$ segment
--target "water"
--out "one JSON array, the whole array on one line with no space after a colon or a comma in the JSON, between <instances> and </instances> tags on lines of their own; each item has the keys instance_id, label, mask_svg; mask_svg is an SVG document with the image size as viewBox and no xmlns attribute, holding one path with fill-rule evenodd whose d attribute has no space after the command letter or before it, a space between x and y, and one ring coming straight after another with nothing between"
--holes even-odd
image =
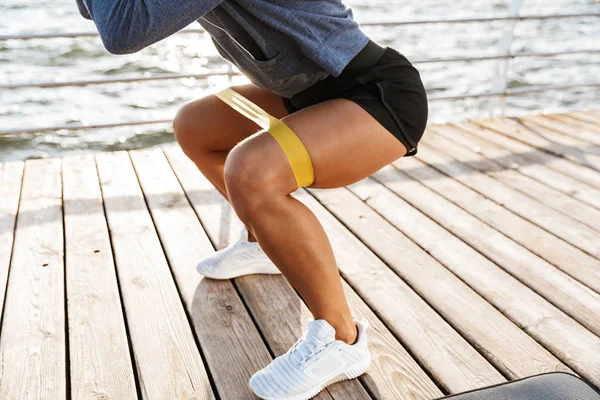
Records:
<instances>
[{"instance_id":1,"label":"water","mask_svg":"<svg viewBox=\"0 0 600 400\"><path fill-rule=\"evenodd\" d=\"M134 55L114 56L107 53L97 38L21 40L0 41L0 82L7 83L100 79L178 73L200 73L228 70L226 66L205 34L178 34ZM0 130L65 125L95 124L172 118L182 104L228 83L227 77L212 77L204 80L189 79L123 84L102 85L76 88L0 90ZM411 60L491 55L498 52L498 42L507 21L471 24L406 26L402 27L364 27L365 32L381 44L395 47ZM99 130L61 131L46 134L0 137L0 161L64 155L95 151L141 148L173 141L171 127L167 124ZM506 16L511 0L458 0L451 2L436 0L349 0L358 22L449 18ZM68 32L95 30L92 23L80 17L73 0L3 0L0 4L0 34ZM600 18L522 21L517 26L511 49L513 53L520 53L600 48ZM524 58L511 61L508 76L510 88L592 82L600 80L600 54L580 54L541 58ZM489 91L497 65L496 61L418 65L430 96L446 96ZM600 107L600 88L585 88L524 95L506 99L506 114L511 115ZM494 99L469 99L458 101L431 102L431 122L489 116ZM521 15L600 12L600 0L523 0ZM233 83L246 83L245 78L233 78Z\"/></svg>"}]
</instances>

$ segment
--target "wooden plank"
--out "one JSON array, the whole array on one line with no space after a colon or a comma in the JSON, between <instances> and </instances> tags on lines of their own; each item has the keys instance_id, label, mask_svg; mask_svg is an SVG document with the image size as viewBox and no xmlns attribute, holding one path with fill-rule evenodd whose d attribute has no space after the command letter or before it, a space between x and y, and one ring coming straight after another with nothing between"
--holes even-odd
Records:
<instances>
[{"instance_id":1,"label":"wooden plank","mask_svg":"<svg viewBox=\"0 0 600 400\"><path fill-rule=\"evenodd\" d=\"M526 195L581 223L595 230L600 231L600 210L586 204L572 197L535 180L521 173L519 164L500 163L493 159L487 159L481 155L481 150L469 148L475 143L469 138L461 140L460 134L454 129L432 127L426 135L427 139L423 142L432 147L438 149L451 156L456 160L465 163L486 174L495 178L499 181L503 182Z\"/></svg>"},{"instance_id":2,"label":"wooden plank","mask_svg":"<svg viewBox=\"0 0 600 400\"><path fill-rule=\"evenodd\" d=\"M209 399L213 398L207 379L203 363L170 271L144 200L127 152L98 154L96 158L121 291L142 395L146 399L171 399L186 398Z\"/></svg>"},{"instance_id":3,"label":"wooden plank","mask_svg":"<svg viewBox=\"0 0 600 400\"><path fill-rule=\"evenodd\" d=\"M63 158L62 174L63 178L63 199L65 230L66 272L68 313L71 399L87 399L97 397L137 398L133 369L112 254L109 236L105 218L97 172L93 156Z\"/></svg>"},{"instance_id":4,"label":"wooden plank","mask_svg":"<svg viewBox=\"0 0 600 400\"><path fill-rule=\"evenodd\" d=\"M497 132L509 137L528 144L540 150L560 156L579 164L584 165L597 171L600 171L600 147L587 144L587 143L563 135L539 128L534 131L523 126L517 123L499 119L491 119L487 120L473 120L471 122L477 125Z\"/></svg>"},{"instance_id":5,"label":"wooden plank","mask_svg":"<svg viewBox=\"0 0 600 400\"><path fill-rule=\"evenodd\" d=\"M66 368L63 239L63 220L61 200L60 160L28 160L25 165L22 193L17 220L13 254L3 316L2 333L0 337L0 399L66 399Z\"/></svg>"},{"instance_id":6,"label":"wooden plank","mask_svg":"<svg viewBox=\"0 0 600 400\"><path fill-rule=\"evenodd\" d=\"M459 277L472 288L522 328L556 356L577 372L598 383L599 378L595 373L600 362L600 355L596 350L590 354L589 348L597 349L600 345L600 339L583 327L479 253L423 214L431 215L438 222L450 226L445 222L452 212L464 232L478 233L482 241L494 242L496 238L490 235L488 231L478 230L481 224L454 205L417 182L407 177L396 169L388 167L373 176L405 199L400 198L381 185L376 185L371 179L350 187L357 194L379 213ZM413 207L419 207L419 212L415 211ZM484 320L488 317L483 315L480 319Z\"/></svg>"},{"instance_id":7,"label":"wooden plank","mask_svg":"<svg viewBox=\"0 0 600 400\"><path fill-rule=\"evenodd\" d=\"M498 204L488 199L460 183L449 178L430 166L416 159L405 159L399 166L404 172L453 202L513 240L525 247L535 242L535 246L529 246L529 250L571 276L600 293L600 261L515 214ZM551 266L534 257L528 257L529 261L522 265L525 260L521 258L507 262L511 266L524 265L540 265L545 272L537 274L532 277L532 284L539 281L539 275L547 278L554 277L560 282L565 283L565 277ZM549 296L556 296L553 282L547 292ZM578 284L571 288L577 293L581 292ZM572 287L570 282L562 291L568 291L567 287Z\"/></svg>"},{"instance_id":8,"label":"wooden plank","mask_svg":"<svg viewBox=\"0 0 600 400\"><path fill-rule=\"evenodd\" d=\"M536 150L511 139L472 124L454 124L450 125L439 125L434 129L442 133L451 127L453 135L452 139L465 145L469 145L473 150L507 167L517 166L520 172L572 196L596 208L600 208L600 180L600 174L586 167L575 164L563 159Z\"/></svg>"},{"instance_id":9,"label":"wooden plank","mask_svg":"<svg viewBox=\"0 0 600 400\"><path fill-rule=\"evenodd\" d=\"M16 217L18 209L22 183L24 162L11 162L9 163L0 164L0 299L4 299L6 291L10 261L13 247ZM3 300L0 304L0 316L2 314L4 303Z\"/></svg>"},{"instance_id":10,"label":"wooden plank","mask_svg":"<svg viewBox=\"0 0 600 400\"><path fill-rule=\"evenodd\" d=\"M146 199L187 310L192 317L194 327L220 397L224 399L252 398L253 394L248 387L248 381L252 374L270 362L272 358L247 310L231 282L205 279L197 273L195 267L198 261L215 251L186 196L171 167L160 149L132 151L131 156Z\"/></svg>"},{"instance_id":11,"label":"wooden plank","mask_svg":"<svg viewBox=\"0 0 600 400\"><path fill-rule=\"evenodd\" d=\"M424 299L431 305L458 331L492 363L507 376L512 379L555 370L569 370L562 363L452 273L347 190L340 189L335 191L313 191L316 197L380 257ZM366 185L355 185L361 189L365 189Z\"/></svg>"},{"instance_id":12,"label":"wooden plank","mask_svg":"<svg viewBox=\"0 0 600 400\"><path fill-rule=\"evenodd\" d=\"M600 137L600 121L591 122L587 121L583 121L574 117L573 115L567 114L550 114L545 116L543 117L549 120L555 120L559 121L567 127L574 127L580 130L587 131L585 132L595 133L595 137L594 141L597 141L597 138Z\"/></svg>"},{"instance_id":13,"label":"wooden plank","mask_svg":"<svg viewBox=\"0 0 600 400\"><path fill-rule=\"evenodd\" d=\"M578 120L583 121L597 125L600 124L600 117L595 116L593 113L584 111L571 111L569 112L561 115L565 115Z\"/></svg>"},{"instance_id":14,"label":"wooden plank","mask_svg":"<svg viewBox=\"0 0 600 400\"><path fill-rule=\"evenodd\" d=\"M422 147L428 151L421 152L420 159L431 165L435 164L436 168L447 174L490 199L493 200L533 223L538 225L557 236L595 257L600 259L600 232L593 229L560 213L529 197L495 179L480 173L470 165L455 160L443 154L424 143Z\"/></svg>"},{"instance_id":15,"label":"wooden plank","mask_svg":"<svg viewBox=\"0 0 600 400\"><path fill-rule=\"evenodd\" d=\"M594 145L600 145L600 134L589 130L582 126L583 123L578 124L579 126L575 124L569 124L557 118L549 118L540 114L539 116L529 116L517 117L517 120L521 122L524 125L533 129L537 129L539 127L563 134Z\"/></svg>"},{"instance_id":16,"label":"wooden plank","mask_svg":"<svg viewBox=\"0 0 600 400\"><path fill-rule=\"evenodd\" d=\"M360 379L376 399L426 399L440 397L442 394L429 378L377 317L352 289L348 284L343 283L354 317L367 318L370 322L370 345L374 362L368 373ZM276 356L288 350L301 333L309 313L308 309L288 282L281 276L249 276L236 279L236 283L269 345ZM206 201L207 196L195 196L199 193L207 193L211 191L211 185L183 155L180 150L169 147L166 151L201 220L203 225L214 242L220 242L219 248L225 246L228 241L236 240L241 224L224 198L212 189L213 196L211 201ZM331 386L333 396L337 398L340 388L353 389L346 383ZM227 238L223 238L222 232L228 232Z\"/></svg>"},{"instance_id":17,"label":"wooden plank","mask_svg":"<svg viewBox=\"0 0 600 400\"><path fill-rule=\"evenodd\" d=\"M344 277L357 293L380 317L394 335L400 338L405 345L410 348L414 357L429 370L434 379L450 392L458 392L503 381L503 377L488 363L437 314L358 240L351 234L317 202L301 190L297 196L315 212L327 230L333 244L341 271ZM217 195L213 188L209 190L208 185L181 155L179 149L168 147L165 151L195 208L211 204ZM232 231L231 224L227 222L210 229L212 238L226 238L218 243L218 247L226 244ZM220 202L211 209L217 213L216 221L221 221L228 218L228 208L221 208ZM199 214L207 218L210 214L199 209ZM192 175L184 177L187 172Z\"/></svg>"}]
</instances>

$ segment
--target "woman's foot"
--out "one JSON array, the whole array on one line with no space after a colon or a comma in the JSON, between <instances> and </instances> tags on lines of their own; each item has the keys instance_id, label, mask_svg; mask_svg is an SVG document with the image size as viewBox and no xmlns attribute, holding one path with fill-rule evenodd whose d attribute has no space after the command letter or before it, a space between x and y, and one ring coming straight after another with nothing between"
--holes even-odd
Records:
<instances>
[{"instance_id":1,"label":"woman's foot","mask_svg":"<svg viewBox=\"0 0 600 400\"><path fill-rule=\"evenodd\" d=\"M356 378L366 372L371 362L371 356L368 348L366 331L368 324L366 320L355 320L358 333L357 341L351 345L335 338L335 329L325 320L319 320L309 320L307 331L289 351L278 357L265 368L253 375L249 383L250 389L259 397L265 400L304 400L312 398L329 385L343 380Z\"/></svg>"},{"instance_id":2,"label":"woman's foot","mask_svg":"<svg viewBox=\"0 0 600 400\"><path fill-rule=\"evenodd\" d=\"M206 277L214 279L230 279L245 275L254 274L281 274L278 269L262 250L257 242L250 242L248 239L248 232L245 226L242 230L240 237L237 241L207 257L198 264L197 268L198 272Z\"/></svg>"}]
</instances>

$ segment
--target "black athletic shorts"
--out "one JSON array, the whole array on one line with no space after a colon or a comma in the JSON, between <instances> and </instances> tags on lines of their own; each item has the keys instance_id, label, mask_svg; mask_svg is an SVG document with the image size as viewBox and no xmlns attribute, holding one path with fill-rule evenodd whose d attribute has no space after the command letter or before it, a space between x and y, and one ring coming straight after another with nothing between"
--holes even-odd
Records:
<instances>
[{"instance_id":1,"label":"black athletic shorts","mask_svg":"<svg viewBox=\"0 0 600 400\"><path fill-rule=\"evenodd\" d=\"M400 140L407 150L407 156L416 154L418 145L426 126L428 111L426 94L419 73L405 57L394 49L380 46L371 40L367 45L348 65L338 77L330 76L288 99L284 98L284 103L289 113L293 113L306 107L331 99L342 98L353 101L364 109L399 140Z\"/></svg>"}]
</instances>

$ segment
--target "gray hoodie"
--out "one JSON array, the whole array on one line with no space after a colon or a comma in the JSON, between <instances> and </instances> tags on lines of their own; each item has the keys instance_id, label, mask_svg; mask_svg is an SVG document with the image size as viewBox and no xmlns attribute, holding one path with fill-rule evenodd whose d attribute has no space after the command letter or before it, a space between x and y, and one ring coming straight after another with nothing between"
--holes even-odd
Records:
<instances>
[{"instance_id":1,"label":"gray hoodie","mask_svg":"<svg viewBox=\"0 0 600 400\"><path fill-rule=\"evenodd\" d=\"M270 90L284 97L290 97L329 75L338 76L349 62L369 41L353 18L352 11L339 0L77 0L82 15L93 20L108 51L117 54L132 53L169 36L195 21L199 22L211 36L220 54L235 65L256 85Z\"/></svg>"}]
</instances>

